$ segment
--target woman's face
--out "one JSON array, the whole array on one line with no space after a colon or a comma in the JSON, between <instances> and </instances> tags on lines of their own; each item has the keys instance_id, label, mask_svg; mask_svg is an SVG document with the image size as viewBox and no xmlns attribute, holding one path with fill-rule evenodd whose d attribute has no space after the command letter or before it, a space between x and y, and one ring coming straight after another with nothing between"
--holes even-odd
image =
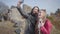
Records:
<instances>
[{"instance_id":1,"label":"woman's face","mask_svg":"<svg viewBox=\"0 0 60 34\"><path fill-rule=\"evenodd\" d=\"M39 9L36 7L33 9L33 14L37 14Z\"/></svg>"},{"instance_id":2,"label":"woman's face","mask_svg":"<svg viewBox=\"0 0 60 34\"><path fill-rule=\"evenodd\" d=\"M40 11L38 14L38 18L43 18L47 15L46 14L44 11Z\"/></svg>"}]
</instances>

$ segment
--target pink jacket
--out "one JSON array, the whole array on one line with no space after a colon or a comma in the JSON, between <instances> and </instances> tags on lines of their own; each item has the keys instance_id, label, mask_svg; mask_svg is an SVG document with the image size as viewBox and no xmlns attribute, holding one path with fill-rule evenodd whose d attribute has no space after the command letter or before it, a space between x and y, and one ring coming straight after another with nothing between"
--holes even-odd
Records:
<instances>
[{"instance_id":1,"label":"pink jacket","mask_svg":"<svg viewBox=\"0 0 60 34\"><path fill-rule=\"evenodd\" d=\"M42 34L50 34L52 28L52 24L51 24L50 20L46 19L46 21L44 25L44 27L43 25L40 29Z\"/></svg>"}]
</instances>

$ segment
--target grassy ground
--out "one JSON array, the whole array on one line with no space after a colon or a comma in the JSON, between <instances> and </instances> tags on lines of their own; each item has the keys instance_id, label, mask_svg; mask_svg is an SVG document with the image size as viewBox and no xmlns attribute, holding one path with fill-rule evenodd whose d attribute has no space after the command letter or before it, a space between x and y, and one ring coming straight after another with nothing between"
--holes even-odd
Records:
<instances>
[{"instance_id":1,"label":"grassy ground","mask_svg":"<svg viewBox=\"0 0 60 34\"><path fill-rule=\"evenodd\" d=\"M15 34L13 26L14 24L9 21L3 21L5 22L0 22L0 34Z\"/></svg>"},{"instance_id":2,"label":"grassy ground","mask_svg":"<svg viewBox=\"0 0 60 34\"><path fill-rule=\"evenodd\" d=\"M5 22L0 22L0 34L17 34L14 32L14 28L13 25L15 24L9 21L3 21ZM53 28L52 29L51 34L60 34L60 26L59 28L60 24L60 23L59 23L53 22L55 23L51 23L53 24Z\"/></svg>"}]
</instances>

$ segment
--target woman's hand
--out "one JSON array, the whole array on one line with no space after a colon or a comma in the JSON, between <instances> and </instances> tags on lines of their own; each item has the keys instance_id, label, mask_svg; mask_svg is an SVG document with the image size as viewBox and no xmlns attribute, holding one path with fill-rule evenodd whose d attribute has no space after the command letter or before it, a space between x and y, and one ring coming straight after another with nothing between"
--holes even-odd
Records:
<instances>
[{"instance_id":1,"label":"woman's hand","mask_svg":"<svg viewBox=\"0 0 60 34\"><path fill-rule=\"evenodd\" d=\"M45 23L40 23L40 27L44 26Z\"/></svg>"},{"instance_id":2,"label":"woman's hand","mask_svg":"<svg viewBox=\"0 0 60 34\"><path fill-rule=\"evenodd\" d=\"M39 29L41 27L44 26L44 23L39 23L38 26Z\"/></svg>"},{"instance_id":3,"label":"woman's hand","mask_svg":"<svg viewBox=\"0 0 60 34\"><path fill-rule=\"evenodd\" d=\"M39 26L40 27L44 26L45 22L44 23L43 19L40 18L38 23L40 24L38 24Z\"/></svg>"}]
</instances>

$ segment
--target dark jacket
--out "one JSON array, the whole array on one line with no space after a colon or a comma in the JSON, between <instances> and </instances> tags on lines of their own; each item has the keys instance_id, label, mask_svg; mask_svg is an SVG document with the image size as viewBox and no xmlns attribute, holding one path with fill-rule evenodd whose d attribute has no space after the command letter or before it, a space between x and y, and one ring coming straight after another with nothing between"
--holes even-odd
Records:
<instances>
[{"instance_id":1,"label":"dark jacket","mask_svg":"<svg viewBox=\"0 0 60 34\"><path fill-rule=\"evenodd\" d=\"M21 15L27 19L27 23L29 24L26 25L26 29L25 34L35 34L35 31L34 33L35 29L35 23L36 17L30 13L28 13L28 14L23 11L22 10L21 8L17 8L18 10L21 14Z\"/></svg>"}]
</instances>

